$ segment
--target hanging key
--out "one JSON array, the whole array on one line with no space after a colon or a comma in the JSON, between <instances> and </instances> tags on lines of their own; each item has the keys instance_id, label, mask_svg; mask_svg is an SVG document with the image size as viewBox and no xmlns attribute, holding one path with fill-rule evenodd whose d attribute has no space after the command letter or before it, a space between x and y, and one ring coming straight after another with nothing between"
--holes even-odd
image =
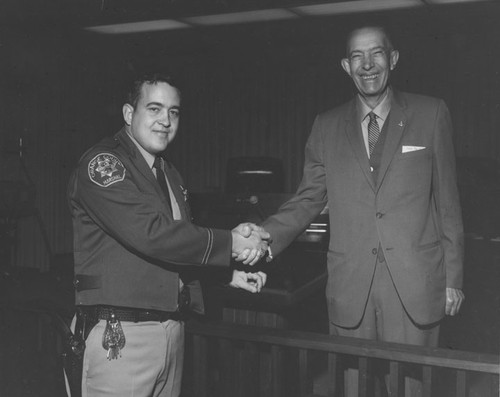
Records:
<instances>
[{"instance_id":1,"label":"hanging key","mask_svg":"<svg viewBox=\"0 0 500 397\"><path fill-rule=\"evenodd\" d=\"M107 359L109 360L118 359L118 357L121 357L121 349L123 349L125 345L125 337L120 321L112 310L107 320L106 327L103 335L102 344L103 348L107 351Z\"/></svg>"}]
</instances>

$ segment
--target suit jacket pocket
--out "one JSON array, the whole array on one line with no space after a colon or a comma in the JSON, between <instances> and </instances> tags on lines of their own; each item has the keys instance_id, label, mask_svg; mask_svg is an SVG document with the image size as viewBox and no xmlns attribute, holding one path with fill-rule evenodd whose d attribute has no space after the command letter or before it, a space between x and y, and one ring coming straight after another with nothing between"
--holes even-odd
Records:
<instances>
[{"instance_id":1,"label":"suit jacket pocket","mask_svg":"<svg viewBox=\"0 0 500 397\"><path fill-rule=\"evenodd\" d=\"M416 261L415 265L423 268L434 269L431 274L436 274L437 268L443 269L443 260L444 254L442 246L441 241L434 241L434 242L421 245L415 248L415 257Z\"/></svg>"},{"instance_id":2,"label":"suit jacket pocket","mask_svg":"<svg viewBox=\"0 0 500 397\"><path fill-rule=\"evenodd\" d=\"M441 245L441 241L439 240L433 242L420 245L416 248L416 251L423 251L432 249Z\"/></svg>"},{"instance_id":3,"label":"suit jacket pocket","mask_svg":"<svg viewBox=\"0 0 500 397\"><path fill-rule=\"evenodd\" d=\"M415 150L410 152L402 153L401 151L397 154L396 158L403 160L409 159L417 157L421 157L430 156L431 152L430 148L424 148L426 149Z\"/></svg>"}]
</instances>

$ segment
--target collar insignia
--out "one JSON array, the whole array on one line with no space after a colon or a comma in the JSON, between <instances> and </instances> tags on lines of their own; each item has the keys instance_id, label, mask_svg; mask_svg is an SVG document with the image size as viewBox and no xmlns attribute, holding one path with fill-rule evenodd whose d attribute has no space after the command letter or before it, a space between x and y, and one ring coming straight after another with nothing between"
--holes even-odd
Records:
<instances>
[{"instance_id":1,"label":"collar insignia","mask_svg":"<svg viewBox=\"0 0 500 397\"><path fill-rule=\"evenodd\" d=\"M183 198L184 196L184 201L187 202L189 197L188 198L189 194L187 188L186 189L183 185L179 185L180 188L182 192Z\"/></svg>"}]
</instances>

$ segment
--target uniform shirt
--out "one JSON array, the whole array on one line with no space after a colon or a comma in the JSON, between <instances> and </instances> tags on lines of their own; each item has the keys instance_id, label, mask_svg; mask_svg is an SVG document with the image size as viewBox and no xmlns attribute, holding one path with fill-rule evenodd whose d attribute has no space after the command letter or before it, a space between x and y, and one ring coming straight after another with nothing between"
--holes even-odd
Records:
<instances>
[{"instance_id":1,"label":"uniform shirt","mask_svg":"<svg viewBox=\"0 0 500 397\"><path fill-rule=\"evenodd\" d=\"M162 168L165 175L169 192L170 199L173 218L175 220L181 220L181 213L176 199L174 194L173 194L169 179L164 166L164 161L162 157ZM128 135L136 146L144 158L155 176L156 178L156 169L152 166L155 160L155 156L145 150L137 141L134 137L129 134Z\"/></svg>"}]
</instances>

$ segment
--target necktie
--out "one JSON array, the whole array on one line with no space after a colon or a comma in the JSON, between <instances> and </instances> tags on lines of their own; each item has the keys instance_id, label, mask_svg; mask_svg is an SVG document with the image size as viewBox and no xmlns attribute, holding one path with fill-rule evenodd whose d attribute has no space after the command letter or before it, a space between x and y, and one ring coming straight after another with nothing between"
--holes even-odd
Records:
<instances>
[{"instance_id":1,"label":"necktie","mask_svg":"<svg viewBox=\"0 0 500 397\"><path fill-rule=\"evenodd\" d=\"M162 165L163 159L159 156L157 156L154 161L153 166L156 170L156 177L159 184L167 201L168 206L170 211L172 211L172 207L170 197L170 195L167 183L165 174L163 170Z\"/></svg>"},{"instance_id":2,"label":"necktie","mask_svg":"<svg viewBox=\"0 0 500 397\"><path fill-rule=\"evenodd\" d=\"M376 122L377 116L375 113L371 112L367 115L369 116L368 131L369 152L370 154L371 155L380 135L380 130L377 120Z\"/></svg>"}]
</instances>

